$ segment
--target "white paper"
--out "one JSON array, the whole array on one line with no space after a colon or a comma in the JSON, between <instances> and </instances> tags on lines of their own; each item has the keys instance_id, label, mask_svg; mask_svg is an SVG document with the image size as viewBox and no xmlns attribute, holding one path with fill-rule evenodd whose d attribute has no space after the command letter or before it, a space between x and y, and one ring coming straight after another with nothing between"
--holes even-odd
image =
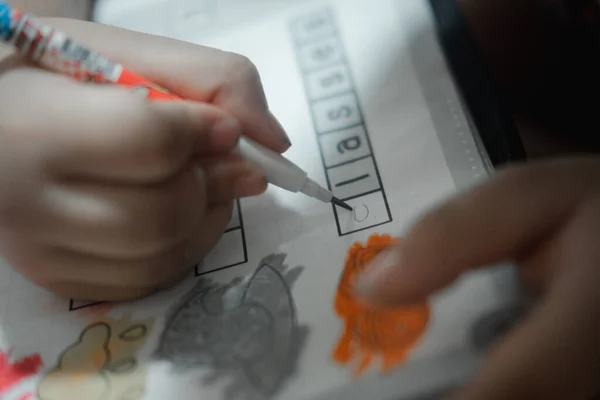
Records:
<instances>
[{"instance_id":1,"label":"white paper","mask_svg":"<svg viewBox=\"0 0 600 400\"><path fill-rule=\"evenodd\" d=\"M98 21L234 51L246 55L258 66L271 109L291 136L294 145L285 155L305 169L314 180L330 185L335 194L357 209L355 215L297 194L270 187L265 195L237 202L230 224L218 245L198 268L177 287L137 302L113 305L105 316L101 305L59 299L23 279L4 264L0 269L0 350L13 349L12 360L39 352L47 369L67 366L87 355L102 359L102 372L90 369L80 384L89 391L80 393L71 381L44 386L44 373L31 377L2 395L1 399L15 399L39 387L33 399L47 400L72 398L82 400L104 393L103 399L266 399L305 400L330 399L408 399L437 394L466 380L476 369L480 355L472 341L473 325L491 312L511 306L517 299L516 284L510 268L473 273L431 299L432 313L426 332L405 362L385 376L378 373L380 361L375 357L367 373L358 379L351 378L351 366L335 364L330 356L343 330L342 321L334 312L334 296L349 247L355 242L365 242L372 233L389 233L401 237L413 221L432 204L489 176L486 165L435 38L432 18L424 0L343 0L319 2L215 0L147 1L106 0L99 2L96 17ZM285 332L290 328L279 320L242 325L249 315L285 315L289 311L283 301L273 310L275 299L263 308L247 308L236 317L215 320L233 327L217 332L208 321L198 328L198 340L187 351L174 333L164 340L165 324L175 324L185 331L185 318L170 320L174 307L204 277L222 283L254 273L266 255L285 253L284 263L296 276L290 288L298 324L307 330L306 340L295 360L297 367L269 397L255 385L269 386L270 361L251 354L270 332ZM108 324L112 331L109 347L111 357L104 359L102 346L74 347L86 327L102 318L128 318L133 322ZM174 349L193 366L175 370L172 361L157 361L157 348L167 354ZM97 326L82 341L103 343L106 326ZM243 295L232 289L223 296L223 304L236 304ZM127 360L121 354L136 358L138 368L119 373ZM214 360L236 351L238 355L216 367ZM239 398L226 388L231 384L240 386ZM222 347L221 340L235 341L236 346ZM219 380L204 381L217 372L223 374ZM141 332L138 323L146 324L147 332Z\"/></svg>"}]
</instances>

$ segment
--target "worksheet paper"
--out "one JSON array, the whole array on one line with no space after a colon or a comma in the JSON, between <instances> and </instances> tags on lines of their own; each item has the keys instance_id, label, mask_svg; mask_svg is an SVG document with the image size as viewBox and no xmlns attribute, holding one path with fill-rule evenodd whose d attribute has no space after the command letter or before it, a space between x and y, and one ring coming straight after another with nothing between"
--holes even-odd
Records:
<instances>
[{"instance_id":1,"label":"worksheet paper","mask_svg":"<svg viewBox=\"0 0 600 400\"><path fill-rule=\"evenodd\" d=\"M70 400L205 399L215 400L260 399L310 400L325 399L388 400L433 398L465 381L475 372L482 353L515 318L519 291L510 265L474 272L429 299L428 303L395 313L365 313L348 299L343 277L362 257L368 257L372 235L389 234L399 238L429 206L488 177L492 173L452 81L435 37L433 20L425 0L259 1L139 1L108 0L98 3L97 21L237 52L248 56L259 69L270 107L290 135L293 146L285 155L355 208L351 212L270 186L266 194L236 202L232 219L218 246L176 287L141 300L122 304L102 304L58 298L26 281L4 264L0 270L0 375L0 399Z\"/></svg>"}]
</instances>

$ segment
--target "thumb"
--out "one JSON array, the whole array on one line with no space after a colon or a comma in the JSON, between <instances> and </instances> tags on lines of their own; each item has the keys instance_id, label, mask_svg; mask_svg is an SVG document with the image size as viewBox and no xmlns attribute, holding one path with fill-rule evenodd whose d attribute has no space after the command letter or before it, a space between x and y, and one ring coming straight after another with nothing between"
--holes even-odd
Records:
<instances>
[{"instance_id":1,"label":"thumb","mask_svg":"<svg viewBox=\"0 0 600 400\"><path fill-rule=\"evenodd\" d=\"M544 237L566 218L597 177L593 172L582 179L581 171L593 171L593 159L584 159L576 162L554 161L507 169L484 184L446 202L423 216L398 245L376 258L357 282L357 295L370 304L383 306L420 301L449 284L467 270L503 261L513 260Z\"/></svg>"}]
</instances>

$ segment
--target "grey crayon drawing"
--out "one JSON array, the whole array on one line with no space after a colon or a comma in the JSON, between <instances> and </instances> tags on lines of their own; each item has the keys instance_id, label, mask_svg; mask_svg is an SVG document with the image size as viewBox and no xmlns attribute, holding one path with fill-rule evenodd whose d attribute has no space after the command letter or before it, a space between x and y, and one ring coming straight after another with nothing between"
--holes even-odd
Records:
<instances>
[{"instance_id":1,"label":"grey crayon drawing","mask_svg":"<svg viewBox=\"0 0 600 400\"><path fill-rule=\"evenodd\" d=\"M271 398L295 372L297 362L309 330L299 325L290 288L300 275L304 267L288 268L283 264L286 254L276 254L265 257L252 275L246 279L237 278L225 285L204 277L176 306L166 322L155 357L172 362L176 368L208 367L213 375L203 383L209 384L222 378L228 378L231 384L226 388L224 397L228 400L254 400Z\"/></svg>"}]
</instances>

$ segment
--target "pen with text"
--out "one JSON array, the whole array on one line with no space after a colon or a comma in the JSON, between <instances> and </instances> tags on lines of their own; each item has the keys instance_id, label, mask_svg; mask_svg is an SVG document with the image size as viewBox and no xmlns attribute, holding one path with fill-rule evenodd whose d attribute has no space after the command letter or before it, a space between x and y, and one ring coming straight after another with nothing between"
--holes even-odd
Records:
<instances>
[{"instance_id":1,"label":"pen with text","mask_svg":"<svg viewBox=\"0 0 600 400\"><path fill-rule=\"evenodd\" d=\"M166 100L170 101L183 99L100 54L73 40L44 23L38 18L0 1L0 39L14 47L18 54L46 69L67 75L80 81L104 84L112 84L129 87L144 94L148 99L156 101ZM304 170L281 155L247 138L241 137L236 149L243 157L260 166L264 171L269 183L291 192L299 192L323 202L331 203L351 211L352 207L336 197L328 190L310 178Z\"/></svg>"}]
</instances>

